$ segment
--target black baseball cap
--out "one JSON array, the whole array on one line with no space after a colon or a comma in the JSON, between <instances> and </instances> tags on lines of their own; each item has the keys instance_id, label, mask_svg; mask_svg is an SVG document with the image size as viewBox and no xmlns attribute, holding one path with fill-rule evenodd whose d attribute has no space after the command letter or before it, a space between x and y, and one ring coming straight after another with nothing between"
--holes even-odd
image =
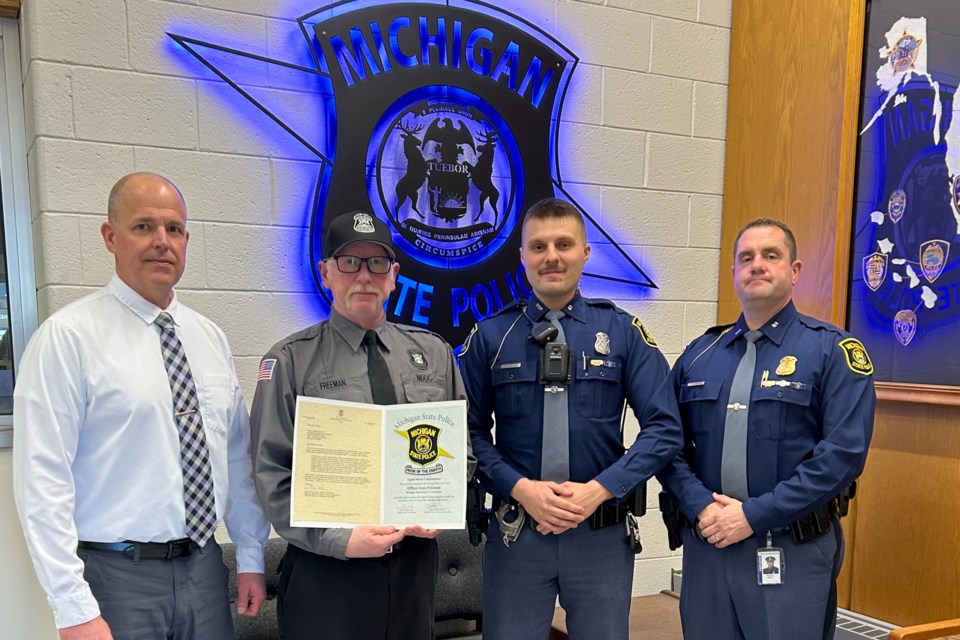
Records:
<instances>
[{"instance_id":1,"label":"black baseball cap","mask_svg":"<svg viewBox=\"0 0 960 640\"><path fill-rule=\"evenodd\" d=\"M339 255L346 246L355 242L365 241L381 245L391 259L396 259L396 251L392 241L391 233L387 225L373 214L361 210L342 214L333 219L324 235L322 245L322 259L325 260Z\"/></svg>"}]
</instances>

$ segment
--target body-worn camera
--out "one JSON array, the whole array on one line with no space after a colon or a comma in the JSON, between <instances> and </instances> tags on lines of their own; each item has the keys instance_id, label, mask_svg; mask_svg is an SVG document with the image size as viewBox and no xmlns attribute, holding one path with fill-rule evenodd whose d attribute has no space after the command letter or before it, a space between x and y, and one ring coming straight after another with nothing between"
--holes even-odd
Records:
<instances>
[{"instance_id":1,"label":"body-worn camera","mask_svg":"<svg viewBox=\"0 0 960 640\"><path fill-rule=\"evenodd\" d=\"M553 343L559 333L558 329L549 322L539 322L534 325L531 330L530 338L540 346L540 382L550 384L569 383L572 375L572 353L566 344Z\"/></svg>"},{"instance_id":2,"label":"body-worn camera","mask_svg":"<svg viewBox=\"0 0 960 640\"><path fill-rule=\"evenodd\" d=\"M572 373L572 351L564 344L548 343L541 348L540 378L543 383L553 384L570 382Z\"/></svg>"}]
</instances>

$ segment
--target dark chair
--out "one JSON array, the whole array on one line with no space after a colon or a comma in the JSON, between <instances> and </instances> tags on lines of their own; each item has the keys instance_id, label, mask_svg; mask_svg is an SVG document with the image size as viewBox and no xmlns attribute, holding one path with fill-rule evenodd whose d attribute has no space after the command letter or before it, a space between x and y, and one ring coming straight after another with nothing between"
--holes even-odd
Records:
<instances>
[{"instance_id":1,"label":"dark chair","mask_svg":"<svg viewBox=\"0 0 960 640\"><path fill-rule=\"evenodd\" d=\"M437 536L438 548L438 576L436 588L435 632L438 640L448 638L480 638L482 610L482 563L483 543L478 548L470 544L467 530L460 531L446 531Z\"/></svg>"},{"instance_id":2,"label":"dark chair","mask_svg":"<svg viewBox=\"0 0 960 640\"><path fill-rule=\"evenodd\" d=\"M471 546L466 531L447 531L438 535L438 578L436 588L436 639L480 639L480 620L482 613L482 547ZM277 570L288 545L282 538L272 538L267 542L265 557L267 600L256 617L249 618L235 614L236 584L236 548L234 543L223 543L224 561L229 571L229 588L236 640L276 640L278 636L276 599L279 577Z\"/></svg>"}]
</instances>

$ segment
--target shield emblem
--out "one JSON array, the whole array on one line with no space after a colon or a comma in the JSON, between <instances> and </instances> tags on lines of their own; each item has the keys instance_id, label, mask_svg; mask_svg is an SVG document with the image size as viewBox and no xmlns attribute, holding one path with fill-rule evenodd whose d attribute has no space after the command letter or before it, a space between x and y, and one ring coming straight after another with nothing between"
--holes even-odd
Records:
<instances>
[{"instance_id":1,"label":"shield emblem","mask_svg":"<svg viewBox=\"0 0 960 640\"><path fill-rule=\"evenodd\" d=\"M920 245L920 266L927 280L932 284L941 274L946 264L949 252L949 243L943 240L930 240Z\"/></svg>"},{"instance_id":2,"label":"shield emblem","mask_svg":"<svg viewBox=\"0 0 960 640\"><path fill-rule=\"evenodd\" d=\"M907 199L905 191L901 189L897 189L891 193L888 203L888 214L892 222L897 224L904 215L906 209Z\"/></svg>"},{"instance_id":3,"label":"shield emblem","mask_svg":"<svg viewBox=\"0 0 960 640\"><path fill-rule=\"evenodd\" d=\"M421 466L425 466L435 461L439 455L439 436L442 429L426 423L416 425L407 429L409 444L408 456L410 461Z\"/></svg>"},{"instance_id":4,"label":"shield emblem","mask_svg":"<svg viewBox=\"0 0 960 640\"><path fill-rule=\"evenodd\" d=\"M862 265L863 279L867 286L873 291L877 291L884 281L887 273L888 258L886 254L876 252L863 258Z\"/></svg>"},{"instance_id":5,"label":"shield emblem","mask_svg":"<svg viewBox=\"0 0 960 640\"><path fill-rule=\"evenodd\" d=\"M917 38L911 34L904 32L902 36L898 39L889 55L889 59L895 73L902 73L913 67L916 61L919 51L920 44L922 40Z\"/></svg>"},{"instance_id":6,"label":"shield emblem","mask_svg":"<svg viewBox=\"0 0 960 640\"><path fill-rule=\"evenodd\" d=\"M952 201L956 211L960 214L960 175L958 175L953 177L951 188Z\"/></svg>"},{"instance_id":7,"label":"shield emblem","mask_svg":"<svg viewBox=\"0 0 960 640\"><path fill-rule=\"evenodd\" d=\"M893 330L896 338L903 346L907 346L913 338L916 332L917 324L917 315L911 310L905 309L897 312L894 319L893 326Z\"/></svg>"}]
</instances>

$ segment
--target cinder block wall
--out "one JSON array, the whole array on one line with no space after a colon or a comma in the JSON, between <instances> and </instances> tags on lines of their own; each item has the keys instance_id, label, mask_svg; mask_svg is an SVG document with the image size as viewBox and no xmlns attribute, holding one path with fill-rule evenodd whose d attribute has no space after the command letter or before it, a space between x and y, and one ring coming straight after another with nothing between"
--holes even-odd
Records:
<instances>
[{"instance_id":1,"label":"cinder block wall","mask_svg":"<svg viewBox=\"0 0 960 640\"><path fill-rule=\"evenodd\" d=\"M164 32L188 29L210 34L209 39L255 53L267 54L291 32L296 17L320 7L324 0L31 0L24 2L20 22L27 139L40 318L107 282L113 266L99 235L109 188L119 175L138 169L168 174L182 189L188 202L190 239L187 270L178 290L182 300L222 325L231 343L249 403L260 355L276 340L320 318L308 278L291 275L307 272L305 205L316 174L313 165L226 104L230 90L198 65L188 65ZM562 115L560 147L565 185L588 211L626 240L624 245L660 287L645 298L617 301L640 316L672 362L692 338L714 323L716 310L731 0L523 0L502 5L557 37L580 57ZM669 586L668 572L681 561L667 550L655 503L658 487L650 483L651 510L643 521L645 550L636 563L635 593L650 593ZM0 508L13 517L12 503ZM637 428L628 424L628 440Z\"/></svg>"}]
</instances>

